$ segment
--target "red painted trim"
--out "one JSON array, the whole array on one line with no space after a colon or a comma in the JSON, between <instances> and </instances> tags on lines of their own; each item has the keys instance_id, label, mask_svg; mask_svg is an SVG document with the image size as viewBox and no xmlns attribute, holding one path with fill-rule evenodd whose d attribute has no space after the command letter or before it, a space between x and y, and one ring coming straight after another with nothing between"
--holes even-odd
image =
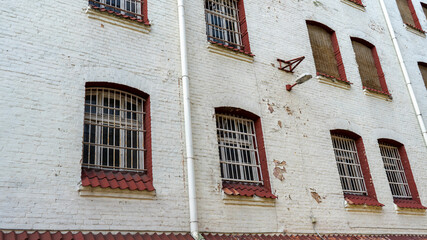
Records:
<instances>
[{"instance_id":1,"label":"red painted trim","mask_svg":"<svg viewBox=\"0 0 427 240\"><path fill-rule=\"evenodd\" d=\"M245 52L251 53L248 31L247 26L246 17L243 0L238 0L239 18L240 25L240 29L242 36L242 44L244 49L242 50Z\"/></svg>"},{"instance_id":2,"label":"red painted trim","mask_svg":"<svg viewBox=\"0 0 427 240\"><path fill-rule=\"evenodd\" d=\"M96 6L89 3L90 7L94 10L107 13L111 15L112 15L126 19L127 19L143 24L147 26L151 26L149 22L146 14L143 14L143 19L138 19L134 17L131 17L125 14L118 13L113 11L106 10L105 8L101 8ZM145 7L146 9L146 5L144 3L143 6L143 11L147 11L147 9L144 10Z\"/></svg>"},{"instance_id":3,"label":"red painted trim","mask_svg":"<svg viewBox=\"0 0 427 240\"><path fill-rule=\"evenodd\" d=\"M360 6L365 7L362 2L362 0L349 0L349 1L354 3Z\"/></svg>"},{"instance_id":4,"label":"red painted trim","mask_svg":"<svg viewBox=\"0 0 427 240\"><path fill-rule=\"evenodd\" d=\"M421 205L421 201L419 195L413 175L408 157L406 151L406 150L403 144L394 140L388 139L378 139L378 143L383 143L391 145L397 147L399 152L404 170L412 196L412 200ZM396 201L400 200L395 198L394 200Z\"/></svg>"},{"instance_id":5,"label":"red painted trim","mask_svg":"<svg viewBox=\"0 0 427 240\"><path fill-rule=\"evenodd\" d=\"M128 86L116 83L108 82L86 82L85 86L86 88L93 87L102 87L115 89L120 90L137 95L145 99L144 108L145 115L144 116L144 127L146 131L144 135L144 143L146 150L144 153L144 165L147 170L147 176L149 177L149 181L153 182L152 169L152 155L151 132L151 122L150 101L150 97L148 94L141 91L135 88Z\"/></svg>"},{"instance_id":6,"label":"red painted trim","mask_svg":"<svg viewBox=\"0 0 427 240\"><path fill-rule=\"evenodd\" d=\"M338 41L337 39L336 32L333 32L331 37L332 45L334 50L335 56L337 63L338 71L340 75L341 80L347 82L347 79L343 62L339 47Z\"/></svg>"},{"instance_id":7,"label":"red painted trim","mask_svg":"<svg viewBox=\"0 0 427 240\"><path fill-rule=\"evenodd\" d=\"M383 92L389 94L387 85L385 80L385 76L382 70L382 69L379 58L378 54L376 50L376 47L372 47L371 49L378 75L380 84Z\"/></svg>"},{"instance_id":8,"label":"red painted trim","mask_svg":"<svg viewBox=\"0 0 427 240\"><path fill-rule=\"evenodd\" d=\"M408 5L413 19L415 24L415 27L422 31L422 28L418 18L416 14L415 8L414 7L412 3L412 0L407 0Z\"/></svg>"},{"instance_id":9,"label":"red painted trim","mask_svg":"<svg viewBox=\"0 0 427 240\"><path fill-rule=\"evenodd\" d=\"M148 0L144 0L142 3L142 9L143 19L143 23L146 25L150 25L148 18L148 5L147 7L148 3L147 4Z\"/></svg>"},{"instance_id":10,"label":"red painted trim","mask_svg":"<svg viewBox=\"0 0 427 240\"><path fill-rule=\"evenodd\" d=\"M258 160L260 164L261 168L261 172L263 180L263 187L271 193L271 187L269 178L267 161L265 147L264 143L262 127L261 118L255 114L245 110L239 108L229 107L218 107L214 109L216 114L230 114L240 116L254 121L256 138L257 139L257 143L259 159ZM236 182L236 186L241 183ZM227 181L227 183L232 183L231 181Z\"/></svg>"},{"instance_id":11,"label":"red painted trim","mask_svg":"<svg viewBox=\"0 0 427 240\"><path fill-rule=\"evenodd\" d=\"M369 197L377 201L378 202L376 193L371 174L370 175L370 170L363 142L362 137L357 134L356 133L345 130L340 129L336 129L334 130L330 130L331 134L338 134L346 136L355 140L358 155L362 171L366 187L368 196ZM347 195L351 195L349 194L344 194Z\"/></svg>"}]
</instances>

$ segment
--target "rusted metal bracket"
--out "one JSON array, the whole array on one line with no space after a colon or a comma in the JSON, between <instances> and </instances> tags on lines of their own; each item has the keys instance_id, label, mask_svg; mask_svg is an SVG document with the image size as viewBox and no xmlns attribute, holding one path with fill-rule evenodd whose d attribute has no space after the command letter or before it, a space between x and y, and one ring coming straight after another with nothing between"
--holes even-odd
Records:
<instances>
[{"instance_id":1,"label":"rusted metal bracket","mask_svg":"<svg viewBox=\"0 0 427 240\"><path fill-rule=\"evenodd\" d=\"M284 71L293 73L294 69L305 59L305 56L304 56L289 60L276 59L280 64L279 70L283 70Z\"/></svg>"}]
</instances>

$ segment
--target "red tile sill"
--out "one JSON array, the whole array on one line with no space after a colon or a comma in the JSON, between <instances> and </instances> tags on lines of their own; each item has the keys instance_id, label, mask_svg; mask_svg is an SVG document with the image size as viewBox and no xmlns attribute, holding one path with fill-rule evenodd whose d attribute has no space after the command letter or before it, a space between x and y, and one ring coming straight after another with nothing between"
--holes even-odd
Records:
<instances>
[{"instance_id":1,"label":"red tile sill","mask_svg":"<svg viewBox=\"0 0 427 240\"><path fill-rule=\"evenodd\" d=\"M113 11L102 8L90 4L88 5L92 8L91 9L101 12L104 12L109 14L112 15L122 18L137 22L142 24L146 26L150 26L152 25L148 22L149 21L145 22L143 20L135 18L136 17L131 17L127 15L119 13L117 13Z\"/></svg>"},{"instance_id":2,"label":"red tile sill","mask_svg":"<svg viewBox=\"0 0 427 240\"><path fill-rule=\"evenodd\" d=\"M271 190L263 186L264 185L251 184L236 182L227 181L223 181L222 188L225 194L229 195L240 196L246 196L250 197L257 196L263 198L268 198L275 199L278 197L271 193Z\"/></svg>"},{"instance_id":3,"label":"red tile sill","mask_svg":"<svg viewBox=\"0 0 427 240\"><path fill-rule=\"evenodd\" d=\"M364 205L378 207L382 207L385 205L380 203L379 204L378 200L372 197L368 196L358 195L344 194L344 197L348 204L351 205Z\"/></svg>"},{"instance_id":4,"label":"red tile sill","mask_svg":"<svg viewBox=\"0 0 427 240\"><path fill-rule=\"evenodd\" d=\"M117 189L127 189L133 191L135 190L140 191L153 191L155 190L153 186L152 179L149 178L147 174L138 172L124 171L118 171L99 169L94 169L82 167L81 176L82 186L87 187L95 187Z\"/></svg>"},{"instance_id":5,"label":"red tile sill","mask_svg":"<svg viewBox=\"0 0 427 240\"><path fill-rule=\"evenodd\" d=\"M341 79L341 78L329 75L324 73L318 72L316 72L316 75L319 76L325 77L331 79L337 80L337 81L345 83L351 85L349 84L354 84L349 81L345 79Z\"/></svg>"},{"instance_id":6,"label":"red tile sill","mask_svg":"<svg viewBox=\"0 0 427 240\"><path fill-rule=\"evenodd\" d=\"M240 53L246 55L250 57L254 57L255 55L250 52L246 52L242 50L228 46L224 44L220 43L210 40L208 40L209 43L219 46L223 48L228 49L232 51Z\"/></svg>"},{"instance_id":7,"label":"red tile sill","mask_svg":"<svg viewBox=\"0 0 427 240\"><path fill-rule=\"evenodd\" d=\"M395 203L397 207L402 208L415 209L426 210L427 208L427 207L425 207L420 203L414 200L410 199L404 199L394 198L394 203Z\"/></svg>"}]
</instances>

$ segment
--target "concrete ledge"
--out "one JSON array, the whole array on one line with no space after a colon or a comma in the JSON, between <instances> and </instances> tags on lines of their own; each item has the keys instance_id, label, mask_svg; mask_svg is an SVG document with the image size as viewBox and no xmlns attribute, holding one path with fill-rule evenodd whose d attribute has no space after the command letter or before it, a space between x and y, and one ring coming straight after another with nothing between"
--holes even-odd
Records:
<instances>
[{"instance_id":1,"label":"concrete ledge","mask_svg":"<svg viewBox=\"0 0 427 240\"><path fill-rule=\"evenodd\" d=\"M248 56L242 53L233 51L229 49L223 48L225 47L218 46L215 44L208 43L207 48L209 51L210 52L214 53L231 58L238 60L240 60L245 62L252 63L254 62L254 58L250 56Z\"/></svg>"},{"instance_id":2,"label":"concrete ledge","mask_svg":"<svg viewBox=\"0 0 427 240\"><path fill-rule=\"evenodd\" d=\"M364 6L362 6L351 1L347 0L342 0L340 1L354 8L362 11L366 11Z\"/></svg>"},{"instance_id":3,"label":"concrete ledge","mask_svg":"<svg viewBox=\"0 0 427 240\"><path fill-rule=\"evenodd\" d=\"M392 101L392 98L389 96L388 95L374 92L367 89L365 89L363 90L365 95L376 98L387 101Z\"/></svg>"},{"instance_id":4,"label":"concrete ledge","mask_svg":"<svg viewBox=\"0 0 427 240\"><path fill-rule=\"evenodd\" d=\"M401 208L394 204L395 209L397 214L408 215L418 215L425 216L426 214L426 209L421 209L405 208Z\"/></svg>"},{"instance_id":5,"label":"concrete ledge","mask_svg":"<svg viewBox=\"0 0 427 240\"><path fill-rule=\"evenodd\" d=\"M322 76L316 76L316 77L318 80L318 82L332 86L348 90L351 88L351 85L347 83L331 78L329 78Z\"/></svg>"},{"instance_id":6,"label":"concrete ledge","mask_svg":"<svg viewBox=\"0 0 427 240\"><path fill-rule=\"evenodd\" d=\"M258 197L254 195L253 197L242 196L238 196L228 195L222 192L222 196L224 204L229 205L235 205L250 206L271 207L275 207L275 203L276 203L275 199Z\"/></svg>"},{"instance_id":7,"label":"concrete ledge","mask_svg":"<svg viewBox=\"0 0 427 240\"><path fill-rule=\"evenodd\" d=\"M405 25L406 30L408 30L408 31L424 38L426 38L426 34L417 30L406 24Z\"/></svg>"},{"instance_id":8,"label":"concrete ledge","mask_svg":"<svg viewBox=\"0 0 427 240\"><path fill-rule=\"evenodd\" d=\"M78 191L80 196L83 197L98 197L117 198L132 199L149 200L153 200L157 197L155 191L141 191L135 190L133 191L125 189L126 190L118 189L102 188L98 187L92 188L94 187L87 187L79 186Z\"/></svg>"},{"instance_id":9,"label":"concrete ledge","mask_svg":"<svg viewBox=\"0 0 427 240\"><path fill-rule=\"evenodd\" d=\"M96 20L113 25L132 30L137 32L144 33L146 34L150 32L150 27L140 23L134 21L121 18L122 17L115 16L105 12L101 12L96 10L94 10L89 7L85 10L85 12L88 16L88 18Z\"/></svg>"},{"instance_id":10,"label":"concrete ledge","mask_svg":"<svg viewBox=\"0 0 427 240\"><path fill-rule=\"evenodd\" d=\"M382 207L377 206L359 205L348 204L348 202L344 200L344 204L346 211L351 212L356 212L373 213L382 213Z\"/></svg>"}]
</instances>

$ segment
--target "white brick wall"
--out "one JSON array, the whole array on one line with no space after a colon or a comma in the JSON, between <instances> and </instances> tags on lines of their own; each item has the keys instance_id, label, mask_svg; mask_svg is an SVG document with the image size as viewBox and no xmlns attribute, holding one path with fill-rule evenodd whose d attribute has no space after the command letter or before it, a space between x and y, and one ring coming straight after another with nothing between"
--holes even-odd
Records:
<instances>
[{"instance_id":1,"label":"white brick wall","mask_svg":"<svg viewBox=\"0 0 427 240\"><path fill-rule=\"evenodd\" d=\"M405 144L421 200L427 205L426 151L387 30L377 1L365 1L366 11L360 11L339 1L245 1L251 51L256 55L252 64L209 52L206 43L203 1L188 1L186 8L193 126L196 160L199 219L200 230L204 232L313 233L310 215L317 218L317 229L323 233L412 233L427 234L426 215L398 215L395 211L377 143L378 138L391 138ZM115 231L189 231L187 195L184 157L179 48L176 1L148 1L148 16L152 24L151 32L146 34L89 18L85 10L88 1L41 0L34 2L13 1L7 6L1 6L0 80L0 124L2 131L0 137L1 167L0 182L0 229ZM151 95L153 170L156 198L152 200L80 197L77 190L80 178L84 85L88 81L110 81L137 88ZM214 108L221 106L239 107L261 116L271 183L274 193L279 197L274 207L226 205L222 195L214 115ZM362 136L379 202L385 204L381 212L354 213L346 212L329 132L335 128L348 129ZM336 31L348 79L354 83L349 91L322 84L314 79L286 93L285 84L292 83L296 75L305 72L316 74L305 21L314 20L327 25ZM389 90L393 96L393 102L388 102L364 95L351 43L350 36L363 38L376 45ZM426 61L425 39L404 32L409 53L404 53L407 62ZM306 56L294 75L277 70L276 58L288 59ZM274 160L287 162L284 182L273 177ZM393 21L398 22L400 16L392 0L387 5L394 14ZM418 66L408 67L411 76L419 77ZM319 204L311 196L311 190L323 197ZM417 94L426 97L425 88L418 87ZM268 104L274 108L273 114L268 109Z\"/></svg>"}]
</instances>

